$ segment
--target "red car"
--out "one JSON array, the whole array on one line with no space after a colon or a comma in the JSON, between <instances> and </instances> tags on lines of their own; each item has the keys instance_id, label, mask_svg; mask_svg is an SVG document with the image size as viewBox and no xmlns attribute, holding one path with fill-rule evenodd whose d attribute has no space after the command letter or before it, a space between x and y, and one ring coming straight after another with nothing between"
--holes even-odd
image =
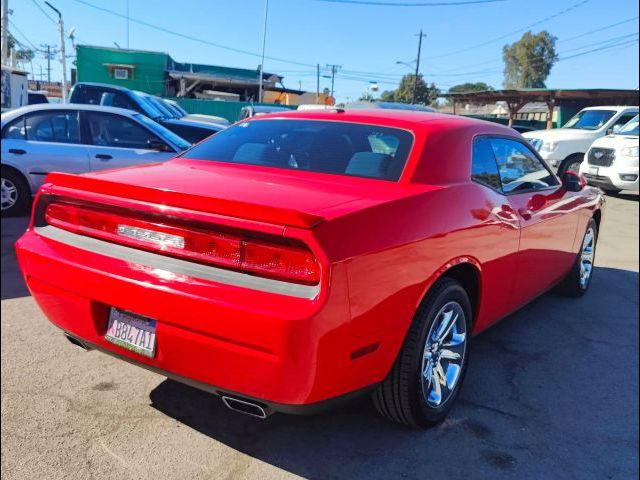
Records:
<instances>
[{"instance_id":1,"label":"red car","mask_svg":"<svg viewBox=\"0 0 640 480\"><path fill-rule=\"evenodd\" d=\"M244 121L207 139L168 163L79 175L51 173L36 198L30 227L16 245L20 265L31 293L50 320L65 332L71 341L89 350L94 348L221 396L229 408L263 418L273 412L309 413L363 392L372 392L375 405L384 416L403 424L426 427L442 420L457 398L469 359L469 338L553 287L577 297L589 288L603 203L603 196L571 172L559 180L527 142L509 127L460 117L404 111L336 111L279 113Z\"/></svg>"}]
</instances>

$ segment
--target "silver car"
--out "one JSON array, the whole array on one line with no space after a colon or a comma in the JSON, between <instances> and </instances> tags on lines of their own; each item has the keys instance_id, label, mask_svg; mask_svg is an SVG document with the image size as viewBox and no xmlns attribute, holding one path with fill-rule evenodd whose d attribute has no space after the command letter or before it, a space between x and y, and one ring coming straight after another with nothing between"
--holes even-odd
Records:
<instances>
[{"instance_id":1,"label":"silver car","mask_svg":"<svg viewBox=\"0 0 640 480\"><path fill-rule=\"evenodd\" d=\"M100 170L165 161L191 146L187 141L142 114L127 109L81 104L41 104L14 109L1 115L1 170L1 208L3 214L23 213L28 207L32 197L43 182L46 175L50 172L82 173Z\"/></svg>"}]
</instances>

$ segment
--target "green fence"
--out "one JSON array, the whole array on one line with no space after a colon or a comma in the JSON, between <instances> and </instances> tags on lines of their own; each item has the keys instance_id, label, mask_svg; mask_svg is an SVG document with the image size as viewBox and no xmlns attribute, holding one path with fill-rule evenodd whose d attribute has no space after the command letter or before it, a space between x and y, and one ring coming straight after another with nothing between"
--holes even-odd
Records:
<instances>
[{"instance_id":1,"label":"green fence","mask_svg":"<svg viewBox=\"0 0 640 480\"><path fill-rule=\"evenodd\" d=\"M203 114L223 117L232 122L237 121L242 107L250 105L255 105L274 106L274 104L260 104L248 102L232 101L224 101L184 98L174 98L188 113L195 114ZM296 109L296 106L276 105L280 107Z\"/></svg>"},{"instance_id":2,"label":"green fence","mask_svg":"<svg viewBox=\"0 0 640 480\"><path fill-rule=\"evenodd\" d=\"M546 129L547 127L546 121L517 119L514 119L514 125L528 126L536 130ZM498 118L494 116L488 115L467 115L470 117L493 122L498 123L505 125L508 125L508 119L504 118Z\"/></svg>"}]
</instances>

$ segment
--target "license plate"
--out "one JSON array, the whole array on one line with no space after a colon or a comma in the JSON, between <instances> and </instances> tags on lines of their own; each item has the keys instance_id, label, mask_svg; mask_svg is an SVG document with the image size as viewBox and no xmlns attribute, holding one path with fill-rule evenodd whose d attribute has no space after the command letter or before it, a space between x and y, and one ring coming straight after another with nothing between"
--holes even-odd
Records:
<instances>
[{"instance_id":1,"label":"license plate","mask_svg":"<svg viewBox=\"0 0 640 480\"><path fill-rule=\"evenodd\" d=\"M156 340L156 321L152 319L139 315L121 310L112 307L110 311L107 331L105 335L106 340L119 346L145 356L150 357L154 356Z\"/></svg>"},{"instance_id":2,"label":"license plate","mask_svg":"<svg viewBox=\"0 0 640 480\"><path fill-rule=\"evenodd\" d=\"M599 168L597 167L589 167L589 173L592 175L598 176L599 172Z\"/></svg>"}]
</instances>

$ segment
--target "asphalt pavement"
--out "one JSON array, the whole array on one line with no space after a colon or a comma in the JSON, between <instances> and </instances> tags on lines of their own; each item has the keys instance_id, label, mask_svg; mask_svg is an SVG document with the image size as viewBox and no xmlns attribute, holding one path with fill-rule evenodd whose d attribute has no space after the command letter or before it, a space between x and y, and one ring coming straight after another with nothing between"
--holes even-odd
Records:
<instances>
[{"instance_id":1,"label":"asphalt pavement","mask_svg":"<svg viewBox=\"0 0 640 480\"><path fill-rule=\"evenodd\" d=\"M547 294L475 339L468 374L458 403L445 423L427 432L408 429L381 419L367 400L320 416L301 417L276 415L262 421L226 410L217 398L95 351L87 353L71 346L41 313L22 282L12 246L27 224L26 218L2 218L1 439L2 479L274 479L299 477L323 479L461 478L576 479L638 479L638 368L639 208L637 196L621 196L610 199L601 235L591 291L579 300Z\"/></svg>"}]
</instances>

